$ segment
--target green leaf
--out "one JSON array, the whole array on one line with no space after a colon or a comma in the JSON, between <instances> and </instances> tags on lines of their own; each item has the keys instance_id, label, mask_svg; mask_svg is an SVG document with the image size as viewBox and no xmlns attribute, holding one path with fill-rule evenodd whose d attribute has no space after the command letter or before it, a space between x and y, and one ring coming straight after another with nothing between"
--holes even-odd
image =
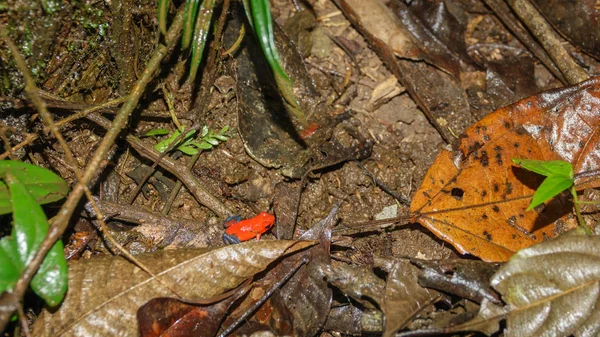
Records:
<instances>
[{"instance_id":1,"label":"green leaf","mask_svg":"<svg viewBox=\"0 0 600 337\"><path fill-rule=\"evenodd\" d=\"M158 136L165 135L169 134L170 130L166 129L152 129L145 133L144 136Z\"/></svg>"},{"instance_id":2,"label":"green leaf","mask_svg":"<svg viewBox=\"0 0 600 337\"><path fill-rule=\"evenodd\" d=\"M214 10L215 0L203 0L196 23L193 40L192 51L192 56L190 70L190 82L193 83L195 79L200 63L201 63L208 34Z\"/></svg>"},{"instance_id":3,"label":"green leaf","mask_svg":"<svg viewBox=\"0 0 600 337\"><path fill-rule=\"evenodd\" d=\"M572 186L574 182L573 178L568 177L561 175L553 175L546 178L538 188L534 194L531 203L527 209L528 211L532 209L557 195Z\"/></svg>"},{"instance_id":4,"label":"green leaf","mask_svg":"<svg viewBox=\"0 0 600 337\"><path fill-rule=\"evenodd\" d=\"M188 49L191 43L194 31L194 25L196 17L198 10L199 0L187 0L184 15L184 23L182 37L182 45L181 49L184 50Z\"/></svg>"},{"instance_id":5,"label":"green leaf","mask_svg":"<svg viewBox=\"0 0 600 337\"><path fill-rule=\"evenodd\" d=\"M154 147L154 149L162 153L162 152L166 151L169 147L177 138L181 133L180 131L176 130L175 130L172 135L168 138L164 140L157 143Z\"/></svg>"},{"instance_id":6,"label":"green leaf","mask_svg":"<svg viewBox=\"0 0 600 337\"><path fill-rule=\"evenodd\" d=\"M0 239L0 261L7 261L11 263L1 265L8 270L0 273L3 278L0 282L4 289L0 288L0 292L12 288L26 265L31 261L48 231L48 223L42 208L28 191L27 185L23 184L18 177L11 172L7 172L4 176L12 198L14 226L10 237ZM63 253L63 246L61 241L57 241L45 258L40 268L32 280L31 286L35 293L44 299L49 306L54 306L60 303L63 299L67 289L67 263Z\"/></svg>"},{"instance_id":7,"label":"green leaf","mask_svg":"<svg viewBox=\"0 0 600 337\"><path fill-rule=\"evenodd\" d=\"M19 254L17 250L16 242L13 237L5 237L0 240L0 264L3 268L0 268L0 293L7 289L11 289L17 281L24 266L19 258Z\"/></svg>"},{"instance_id":8,"label":"green leaf","mask_svg":"<svg viewBox=\"0 0 600 337\"><path fill-rule=\"evenodd\" d=\"M219 141L217 139L211 138L206 138L205 141L214 146L218 146L219 145Z\"/></svg>"},{"instance_id":9,"label":"green leaf","mask_svg":"<svg viewBox=\"0 0 600 337\"><path fill-rule=\"evenodd\" d=\"M198 144L193 144L197 147L201 149L207 150L212 148L213 146L209 143L205 141L203 141Z\"/></svg>"},{"instance_id":10,"label":"green leaf","mask_svg":"<svg viewBox=\"0 0 600 337\"><path fill-rule=\"evenodd\" d=\"M282 63L275 44L272 19L269 0L250 0L250 9L252 17L253 26L263 52L272 70L281 77L289 81L289 77L283 68Z\"/></svg>"},{"instance_id":11,"label":"green leaf","mask_svg":"<svg viewBox=\"0 0 600 337\"><path fill-rule=\"evenodd\" d=\"M24 183L30 195L35 199L38 204L43 204L53 202L61 199L65 197L69 190L67 183L61 177L50 171L41 167L17 161L5 160L0 162L0 176L4 176L8 173L10 173ZM6 182L0 181L0 214L6 214L12 212L11 198Z\"/></svg>"},{"instance_id":12,"label":"green leaf","mask_svg":"<svg viewBox=\"0 0 600 337\"><path fill-rule=\"evenodd\" d=\"M546 161L542 160L537 160L521 159L513 158L512 162L530 171L546 176L556 175L560 175L569 177L573 177L573 170L572 165L568 162L557 160Z\"/></svg>"},{"instance_id":13,"label":"green leaf","mask_svg":"<svg viewBox=\"0 0 600 337\"><path fill-rule=\"evenodd\" d=\"M214 135L215 138L221 141L226 141L229 139L224 135L216 134L218 135Z\"/></svg>"},{"instance_id":14,"label":"green leaf","mask_svg":"<svg viewBox=\"0 0 600 337\"><path fill-rule=\"evenodd\" d=\"M158 0L158 14L159 28L163 35L167 35L167 20L168 10L170 2L169 0Z\"/></svg>"},{"instance_id":15,"label":"green leaf","mask_svg":"<svg viewBox=\"0 0 600 337\"><path fill-rule=\"evenodd\" d=\"M206 125L204 125L201 132L201 137L205 137L208 134L209 130L208 126Z\"/></svg>"},{"instance_id":16,"label":"green leaf","mask_svg":"<svg viewBox=\"0 0 600 337\"><path fill-rule=\"evenodd\" d=\"M219 135L222 135L226 133L230 129L228 125L224 126L219 132Z\"/></svg>"},{"instance_id":17,"label":"green leaf","mask_svg":"<svg viewBox=\"0 0 600 337\"><path fill-rule=\"evenodd\" d=\"M178 150L187 155L191 155L190 156L197 154L199 152L195 148L189 145L183 145L178 147Z\"/></svg>"}]
</instances>

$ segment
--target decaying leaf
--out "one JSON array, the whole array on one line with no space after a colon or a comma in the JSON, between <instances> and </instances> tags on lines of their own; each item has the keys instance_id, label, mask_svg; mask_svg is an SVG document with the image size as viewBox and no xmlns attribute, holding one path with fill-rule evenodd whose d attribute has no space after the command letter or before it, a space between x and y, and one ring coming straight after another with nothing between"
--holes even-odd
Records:
<instances>
[{"instance_id":1,"label":"decaying leaf","mask_svg":"<svg viewBox=\"0 0 600 337\"><path fill-rule=\"evenodd\" d=\"M542 210L525 212L535 190L543 180L539 175L513 166L510 158L522 158L544 160L563 160L572 163L576 175L600 168L600 149L598 141L600 137L600 78L594 78L574 86L548 91L498 110L467 129L457 149L453 151L444 150L429 169L422 185L416 193L411 205L411 212L420 213L417 220L441 238L453 244L460 252L473 254L487 261L505 261L518 250L562 233L575 225L570 216L572 205L563 198L555 198ZM598 182L593 181L585 186L592 186Z\"/></svg>"},{"instance_id":2,"label":"decaying leaf","mask_svg":"<svg viewBox=\"0 0 600 337\"><path fill-rule=\"evenodd\" d=\"M382 306L382 309L385 315L385 329L383 335L384 337L395 336L396 332L404 327L418 314L430 304L431 304L441 297L441 294L434 290L424 288L419 285L418 280L419 271L415 266L411 265L409 261L402 261L388 262L383 264L385 264L389 273L386 283Z\"/></svg>"},{"instance_id":3,"label":"decaying leaf","mask_svg":"<svg viewBox=\"0 0 600 337\"><path fill-rule=\"evenodd\" d=\"M55 311L44 310L33 326L33 336L136 336L138 332L135 316L139 307L151 299L158 297L173 296L170 290L134 265L120 257L108 257L72 263L69 270L69 290L66 298L61 307ZM212 251L200 250L189 250L167 251L137 257L145 265L150 266L161 281L175 287L179 294L189 301L196 301L215 296L235 287L248 278L263 270L271 263L283 255L299 250L312 245L309 241L280 241L251 242L223 247Z\"/></svg>"},{"instance_id":4,"label":"decaying leaf","mask_svg":"<svg viewBox=\"0 0 600 337\"><path fill-rule=\"evenodd\" d=\"M394 261L378 258L375 263L388 272L387 281L382 280L370 270L362 267L356 267L345 265L337 265L326 271L329 282L338 288L346 295L351 297L367 308L374 306L364 299L369 297L384 313L385 321L384 336L392 336L400 329L406 326L415 315L439 298L440 294L436 291L423 288L419 285L417 277L419 270L408 261Z\"/></svg>"},{"instance_id":5,"label":"decaying leaf","mask_svg":"<svg viewBox=\"0 0 600 337\"><path fill-rule=\"evenodd\" d=\"M227 293L208 299L202 303L187 303L174 298L156 298L151 300L142 306L137 312L138 323L141 337L175 337L180 336L213 337L219 329L223 318L230 306L250 289L250 279L249 279L239 287Z\"/></svg>"}]
</instances>

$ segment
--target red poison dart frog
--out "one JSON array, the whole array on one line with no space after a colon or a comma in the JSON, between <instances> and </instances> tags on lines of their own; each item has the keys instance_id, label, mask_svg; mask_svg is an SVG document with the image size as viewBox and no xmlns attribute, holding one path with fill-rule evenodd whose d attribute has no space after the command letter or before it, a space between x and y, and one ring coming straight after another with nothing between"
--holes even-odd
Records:
<instances>
[{"instance_id":1,"label":"red poison dart frog","mask_svg":"<svg viewBox=\"0 0 600 337\"><path fill-rule=\"evenodd\" d=\"M243 221L239 215L228 217L225 221L224 225L226 229L223 235L223 242L226 244L235 244L253 239L255 237L259 240L261 235L271 229L275 221L275 217L268 213L262 212L252 218L244 220Z\"/></svg>"}]
</instances>

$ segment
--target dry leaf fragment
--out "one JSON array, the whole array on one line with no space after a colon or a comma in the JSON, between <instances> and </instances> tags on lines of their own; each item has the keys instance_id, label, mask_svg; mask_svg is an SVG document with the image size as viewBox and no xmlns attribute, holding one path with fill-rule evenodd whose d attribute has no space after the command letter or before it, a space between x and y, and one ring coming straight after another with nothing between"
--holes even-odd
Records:
<instances>
[{"instance_id":1,"label":"dry leaf fragment","mask_svg":"<svg viewBox=\"0 0 600 337\"><path fill-rule=\"evenodd\" d=\"M416 193L411 205L411 212L421 213L417 220L441 238L453 244L460 252L473 254L487 261L504 261L520 249L556 236L576 225L568 216L573 206L563 198L555 198L542 210L529 212L525 211L535 190L541 182L543 177L512 166L511 157L544 160L563 160L571 163L576 174L596 170L600 167L600 78L594 78L574 86L548 91L528 98L494 112L466 130L457 149L453 151L444 150L429 169L422 185Z\"/></svg>"},{"instance_id":2,"label":"dry leaf fragment","mask_svg":"<svg viewBox=\"0 0 600 337\"><path fill-rule=\"evenodd\" d=\"M70 266L68 295L60 308L54 312L44 310L33 326L33 336L137 336L138 330L135 317L138 307L153 298L174 295L156 280L121 257L107 257L73 263ZM313 244L307 241L281 241L250 242L224 247L212 251L196 250L165 251L137 257L145 265L152 266L153 271L164 282L175 285L178 292L188 300L192 301L211 297L236 287L246 279L265 269L268 265L283 255L305 248Z\"/></svg>"}]
</instances>

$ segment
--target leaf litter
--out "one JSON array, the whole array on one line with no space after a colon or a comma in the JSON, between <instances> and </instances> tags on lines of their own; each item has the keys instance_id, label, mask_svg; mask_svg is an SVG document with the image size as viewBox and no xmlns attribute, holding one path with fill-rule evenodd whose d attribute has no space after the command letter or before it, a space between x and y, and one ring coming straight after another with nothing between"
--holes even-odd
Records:
<instances>
[{"instance_id":1,"label":"leaf litter","mask_svg":"<svg viewBox=\"0 0 600 337\"><path fill-rule=\"evenodd\" d=\"M44 310L33 326L33 336L78 336L106 335L135 336L138 332L135 316L139 306L154 298L172 295L162 284L121 257L107 257L72 263L69 267L69 291L65 300L59 309L55 311ZM234 288L247 279L262 271L270 264L284 255L292 253L310 246L312 242L280 241L251 242L219 248L211 251L203 250L189 250L167 251L139 256L138 259L144 264L153 267L155 273L161 280L174 286L187 301L201 300L217 295Z\"/></svg>"}]
</instances>

